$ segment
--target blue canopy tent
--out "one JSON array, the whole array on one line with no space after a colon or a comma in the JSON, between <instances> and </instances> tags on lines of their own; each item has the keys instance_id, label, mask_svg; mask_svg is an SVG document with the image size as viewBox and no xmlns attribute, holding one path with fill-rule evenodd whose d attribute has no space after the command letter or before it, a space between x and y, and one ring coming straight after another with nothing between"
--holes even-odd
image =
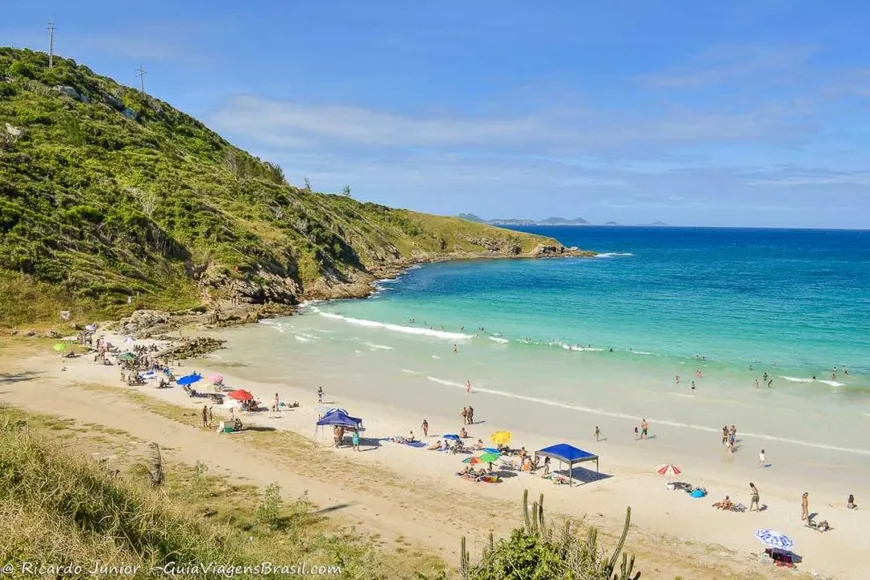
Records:
<instances>
[{"instance_id":1,"label":"blue canopy tent","mask_svg":"<svg viewBox=\"0 0 870 580\"><path fill-rule=\"evenodd\" d=\"M316 438L318 428L326 426L336 426L354 429L361 429L362 423L362 419L349 416L343 409L333 409L317 421L316 426L315 438Z\"/></svg>"},{"instance_id":2,"label":"blue canopy tent","mask_svg":"<svg viewBox=\"0 0 870 580\"><path fill-rule=\"evenodd\" d=\"M558 444L536 451L535 456L539 455L558 460L569 465L569 482L573 485L573 464L595 460L596 465L596 473L599 473L599 456L567 444Z\"/></svg>"},{"instance_id":3,"label":"blue canopy tent","mask_svg":"<svg viewBox=\"0 0 870 580\"><path fill-rule=\"evenodd\" d=\"M324 416L319 420L317 422L317 426L341 426L353 428L357 428L362 424L362 419L349 416L345 412L335 411Z\"/></svg>"},{"instance_id":4,"label":"blue canopy tent","mask_svg":"<svg viewBox=\"0 0 870 580\"><path fill-rule=\"evenodd\" d=\"M201 380L202 376L197 373L194 373L189 375L181 377L176 381L177 384L183 386L188 386L197 382Z\"/></svg>"}]
</instances>

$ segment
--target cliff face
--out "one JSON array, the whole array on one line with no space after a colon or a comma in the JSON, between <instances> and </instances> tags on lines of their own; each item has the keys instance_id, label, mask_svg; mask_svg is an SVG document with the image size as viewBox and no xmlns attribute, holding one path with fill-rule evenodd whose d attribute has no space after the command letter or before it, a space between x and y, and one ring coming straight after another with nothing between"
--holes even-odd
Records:
<instances>
[{"instance_id":1,"label":"cliff face","mask_svg":"<svg viewBox=\"0 0 870 580\"><path fill-rule=\"evenodd\" d=\"M55 58L53 68L48 70L46 54L0 47L0 323L65 307L119 315L140 307L176 309L205 305L252 303L294 304L302 299L364 295L373 277L391 274L412 263L451 258L557 255L565 251L555 240L500 229L455 218L432 216L353 200L349 196L322 194L288 184L279 166L258 159L237 148L199 122L159 100L123 86L67 59Z\"/></svg>"}]
</instances>

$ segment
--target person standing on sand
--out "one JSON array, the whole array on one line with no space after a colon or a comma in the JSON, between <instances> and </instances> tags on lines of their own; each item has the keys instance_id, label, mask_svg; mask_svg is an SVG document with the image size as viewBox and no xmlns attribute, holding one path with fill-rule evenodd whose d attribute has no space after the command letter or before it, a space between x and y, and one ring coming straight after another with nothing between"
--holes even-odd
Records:
<instances>
[{"instance_id":1,"label":"person standing on sand","mask_svg":"<svg viewBox=\"0 0 870 580\"><path fill-rule=\"evenodd\" d=\"M467 413L467 424L469 425L473 425L474 423L474 419L473 417L474 411L473 407L469 405Z\"/></svg>"},{"instance_id":2,"label":"person standing on sand","mask_svg":"<svg viewBox=\"0 0 870 580\"><path fill-rule=\"evenodd\" d=\"M352 450L358 452L360 451L359 447L360 443L360 440L359 431L355 429L352 434Z\"/></svg>"},{"instance_id":3,"label":"person standing on sand","mask_svg":"<svg viewBox=\"0 0 870 580\"><path fill-rule=\"evenodd\" d=\"M468 411L467 407L463 407L461 414L463 425L467 425L468 423L467 414L468 416Z\"/></svg>"},{"instance_id":4,"label":"person standing on sand","mask_svg":"<svg viewBox=\"0 0 870 580\"><path fill-rule=\"evenodd\" d=\"M598 425L595 426L594 434L596 442L597 442L600 440L600 436L601 434L600 429Z\"/></svg>"},{"instance_id":5,"label":"person standing on sand","mask_svg":"<svg viewBox=\"0 0 870 580\"><path fill-rule=\"evenodd\" d=\"M208 424L209 428L212 426L213 422L213 406L208 407Z\"/></svg>"},{"instance_id":6,"label":"person standing on sand","mask_svg":"<svg viewBox=\"0 0 870 580\"><path fill-rule=\"evenodd\" d=\"M318 397L318 403L321 404L323 403L323 396L324 392L323 391L322 386L319 386L317 391Z\"/></svg>"},{"instance_id":7,"label":"person standing on sand","mask_svg":"<svg viewBox=\"0 0 870 580\"><path fill-rule=\"evenodd\" d=\"M458 352L458 349L457 344L454 343L453 346L453 352L456 353Z\"/></svg>"},{"instance_id":8,"label":"person standing on sand","mask_svg":"<svg viewBox=\"0 0 870 580\"><path fill-rule=\"evenodd\" d=\"M754 382L754 386L755 388L759 388L759 380L756 378Z\"/></svg>"},{"instance_id":9,"label":"person standing on sand","mask_svg":"<svg viewBox=\"0 0 870 580\"><path fill-rule=\"evenodd\" d=\"M644 417L644 419L642 419L641 428L641 438L644 439L648 439L648 432L649 426L647 421Z\"/></svg>"},{"instance_id":10,"label":"person standing on sand","mask_svg":"<svg viewBox=\"0 0 870 580\"><path fill-rule=\"evenodd\" d=\"M802 495L801 508L801 520L808 520L809 516L808 492L804 492Z\"/></svg>"},{"instance_id":11,"label":"person standing on sand","mask_svg":"<svg viewBox=\"0 0 870 580\"><path fill-rule=\"evenodd\" d=\"M766 458L765 451L766 450L762 449L759 454L759 462L758 467L761 468L765 467L766 463Z\"/></svg>"},{"instance_id":12,"label":"person standing on sand","mask_svg":"<svg viewBox=\"0 0 870 580\"><path fill-rule=\"evenodd\" d=\"M276 412L276 413L280 411L280 402L278 393L275 393L274 404L274 412Z\"/></svg>"},{"instance_id":13,"label":"person standing on sand","mask_svg":"<svg viewBox=\"0 0 870 580\"><path fill-rule=\"evenodd\" d=\"M203 427L208 427L208 407L204 405L202 411L202 419Z\"/></svg>"},{"instance_id":14,"label":"person standing on sand","mask_svg":"<svg viewBox=\"0 0 870 580\"><path fill-rule=\"evenodd\" d=\"M634 429L634 437L636 441L639 440L639 428L636 426Z\"/></svg>"},{"instance_id":15,"label":"person standing on sand","mask_svg":"<svg viewBox=\"0 0 870 580\"><path fill-rule=\"evenodd\" d=\"M429 425L426 419L424 417L424 419L421 426L424 436L424 437L428 438L428 433Z\"/></svg>"},{"instance_id":16,"label":"person standing on sand","mask_svg":"<svg viewBox=\"0 0 870 580\"><path fill-rule=\"evenodd\" d=\"M749 511L760 511L759 503L760 501L760 497L758 488L756 487L754 483L750 482L749 485L751 494L751 498L750 502ZM753 510L753 506L755 506L755 510Z\"/></svg>"}]
</instances>

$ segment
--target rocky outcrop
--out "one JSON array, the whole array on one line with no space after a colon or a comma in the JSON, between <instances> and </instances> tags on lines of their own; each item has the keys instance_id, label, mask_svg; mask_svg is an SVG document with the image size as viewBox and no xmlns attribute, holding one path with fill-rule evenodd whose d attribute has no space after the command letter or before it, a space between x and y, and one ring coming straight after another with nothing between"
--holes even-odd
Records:
<instances>
[{"instance_id":1,"label":"rocky outcrop","mask_svg":"<svg viewBox=\"0 0 870 580\"><path fill-rule=\"evenodd\" d=\"M158 333L165 333L177 327L177 324L173 323L171 314L167 312L151 310L139 310L132 313L130 317L122 319L117 325L116 329L118 333L138 338L145 338Z\"/></svg>"},{"instance_id":2,"label":"rocky outcrop","mask_svg":"<svg viewBox=\"0 0 870 580\"><path fill-rule=\"evenodd\" d=\"M168 356L175 360L181 360L191 358L200 358L210 353L223 348L225 341L216 339L209 337L198 337L186 340L160 353L161 356Z\"/></svg>"}]
</instances>

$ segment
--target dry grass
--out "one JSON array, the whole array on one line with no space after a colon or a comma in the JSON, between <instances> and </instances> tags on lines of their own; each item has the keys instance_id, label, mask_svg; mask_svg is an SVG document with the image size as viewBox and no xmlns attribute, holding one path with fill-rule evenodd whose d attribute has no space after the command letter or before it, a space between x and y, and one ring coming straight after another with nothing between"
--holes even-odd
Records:
<instances>
[{"instance_id":1,"label":"dry grass","mask_svg":"<svg viewBox=\"0 0 870 580\"><path fill-rule=\"evenodd\" d=\"M131 443L141 443L123 432L0 407L0 538L0 561L17 565L27 562L88 567L97 560L107 564L136 564L141 570L135 577L151 577L152 567L170 561L231 563L235 565L252 565L261 562L302 563L341 566L341 578L392 578L415 577L417 572L436 573L444 567L435 557L423 556L409 559L377 550L373 539L335 527L335 522L314 514L305 498L289 502L264 499L263 491L254 486L233 484L223 477L209 474L206 466L169 463L166 484L156 492L145 484L143 454L129 451ZM83 450L95 456L117 458L106 464L88 459ZM121 476L110 473L120 467ZM243 579L254 575L239 574Z\"/></svg>"}]
</instances>

